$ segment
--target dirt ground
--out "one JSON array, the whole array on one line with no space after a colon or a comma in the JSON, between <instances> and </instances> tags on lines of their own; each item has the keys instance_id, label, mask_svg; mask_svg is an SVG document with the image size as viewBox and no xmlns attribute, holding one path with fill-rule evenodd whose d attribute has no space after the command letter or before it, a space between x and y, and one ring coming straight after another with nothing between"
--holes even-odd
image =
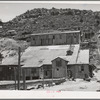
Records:
<instances>
[{"instance_id":1,"label":"dirt ground","mask_svg":"<svg viewBox=\"0 0 100 100\"><path fill-rule=\"evenodd\" d=\"M46 87L46 85L43 90L43 88L37 89L32 89L35 90L39 90L54 91L92 91L90 92L95 91L96 91L100 90L100 82L98 82L100 79L100 70L96 73L95 71L94 76L89 83L89 81L86 81L82 79L77 79L74 81L65 80L67 81L59 85L55 85L50 87Z\"/></svg>"}]
</instances>

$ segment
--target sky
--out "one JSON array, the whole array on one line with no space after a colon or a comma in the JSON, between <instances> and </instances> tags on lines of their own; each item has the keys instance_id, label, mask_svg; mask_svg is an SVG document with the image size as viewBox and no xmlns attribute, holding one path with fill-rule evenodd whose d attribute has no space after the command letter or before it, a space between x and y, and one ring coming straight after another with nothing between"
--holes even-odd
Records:
<instances>
[{"instance_id":1,"label":"sky","mask_svg":"<svg viewBox=\"0 0 100 100\"><path fill-rule=\"evenodd\" d=\"M7 2L9 3L4 3L0 2L0 19L4 22L6 22L13 19L14 18L19 15L26 12L28 10L30 10L36 8L48 8L49 9L53 7L58 8L67 8L78 9L83 10L83 9L87 10L100 11L100 3L98 4L90 4L82 3L84 4L72 3L74 4L70 3L23 3L25 2L21 3L11 3Z\"/></svg>"}]
</instances>

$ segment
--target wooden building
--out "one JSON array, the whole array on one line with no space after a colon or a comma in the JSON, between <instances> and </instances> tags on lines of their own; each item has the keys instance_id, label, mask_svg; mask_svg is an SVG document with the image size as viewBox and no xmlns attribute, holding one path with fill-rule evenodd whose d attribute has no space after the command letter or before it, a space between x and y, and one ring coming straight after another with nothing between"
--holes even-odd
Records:
<instances>
[{"instance_id":1,"label":"wooden building","mask_svg":"<svg viewBox=\"0 0 100 100\"><path fill-rule=\"evenodd\" d=\"M79 50L78 54L77 55L75 58L73 57L74 60L76 58L76 62L72 61L72 59L70 59L67 67L68 77L71 78L71 77L76 78L82 78L82 79L86 78L91 77L92 71L93 71L92 66L89 65L89 50L87 49L83 50Z\"/></svg>"},{"instance_id":2,"label":"wooden building","mask_svg":"<svg viewBox=\"0 0 100 100\"><path fill-rule=\"evenodd\" d=\"M43 79L58 78L83 78L81 79L87 78L92 76L92 72L93 70L92 66L89 65L89 50L87 49L80 50L80 45L78 44L74 44L76 45L67 45L43 46L35 46L37 47L31 46L25 50L25 51L21 57L21 69L22 67L21 76L21 80L23 77L23 69L25 72L25 79L27 80L40 79L45 78ZM2 65L0 65L1 76L0 77L1 80L13 80L14 78L15 73L14 71L15 69L13 68L17 67L18 67L18 57L12 58L14 57L7 57L2 61ZM17 65L15 67L13 65ZM5 63L5 67L4 65ZM8 74L5 74L6 73ZM17 75L16 76L17 78Z\"/></svg>"},{"instance_id":3,"label":"wooden building","mask_svg":"<svg viewBox=\"0 0 100 100\"><path fill-rule=\"evenodd\" d=\"M44 78L48 79L53 78L73 78L82 78L82 79L90 77L92 74L93 69L92 66L89 65L89 51L88 49L84 50L80 50L80 46L78 45L58 45L54 46L38 46L34 48L35 47L30 47L27 49L26 50L22 57L25 61L23 64L22 68L25 69L26 75L26 79L39 79Z\"/></svg>"},{"instance_id":4,"label":"wooden building","mask_svg":"<svg viewBox=\"0 0 100 100\"><path fill-rule=\"evenodd\" d=\"M55 59L54 59L52 63L52 67L53 69L52 73L54 74L52 74L53 76L51 77L56 78L64 78L64 77L69 79L70 78L75 78L73 79L78 78L84 79L90 77L90 74L93 72L89 70L91 70L91 66L88 65L90 64L76 64L78 63L72 64L68 64L68 61L62 58L64 57L59 58L61 57L59 57ZM58 65L59 63L59 67Z\"/></svg>"},{"instance_id":5,"label":"wooden building","mask_svg":"<svg viewBox=\"0 0 100 100\"><path fill-rule=\"evenodd\" d=\"M75 78L79 78L83 79L91 77L92 72L91 68L92 70L92 66L91 66L88 64L75 64L71 65L71 64L67 66L67 72L68 78L72 78L72 76L75 80Z\"/></svg>"},{"instance_id":6,"label":"wooden building","mask_svg":"<svg viewBox=\"0 0 100 100\"><path fill-rule=\"evenodd\" d=\"M0 80L15 80L15 76L17 80L17 69L18 65L0 65Z\"/></svg>"},{"instance_id":7,"label":"wooden building","mask_svg":"<svg viewBox=\"0 0 100 100\"><path fill-rule=\"evenodd\" d=\"M40 79L44 77L45 78L52 78L53 73L51 72L53 71L52 68L52 67L54 68L53 66L55 66L55 71L57 71L56 70L56 66L54 65L53 60L58 57L63 56L67 57L66 56L67 54L67 50L69 50L69 48L73 48L74 51L75 49L75 54L77 53L79 49L79 45L78 44L70 47L70 45L64 45L48 46L38 46L34 48L33 46L30 47L26 49L25 53L24 51L22 58L21 56L22 61L24 58L25 63L24 61L23 64L22 68L25 69L26 75L26 79ZM61 66L66 67L64 66L68 64L65 64L62 60L63 64L62 62L63 65ZM60 72L60 73L61 73L64 74L64 75L63 75L65 78L64 72ZM66 71L63 69L65 68L61 69L61 71ZM58 74L59 72L59 71L60 71L58 67ZM69 61L65 61L66 63ZM55 73L57 73L55 72L53 72Z\"/></svg>"},{"instance_id":8,"label":"wooden building","mask_svg":"<svg viewBox=\"0 0 100 100\"><path fill-rule=\"evenodd\" d=\"M86 49L81 50L79 44L74 44L76 45L61 45L43 46L35 46L37 47L32 46L28 47L25 51L21 57L21 65L22 71L25 70L25 79L28 80L39 79L46 78L44 79L57 78L76 78L80 78L84 79L84 78L92 76L92 72L93 70L92 66L89 65L89 51L90 50ZM1 73L5 76L1 76L6 78L5 79L9 80L14 78L14 69L13 65L17 65L18 67L18 57L12 58L14 57L8 57L4 59L3 58L2 65L6 64L4 65L9 67L3 67L3 69L1 69ZM23 77L23 73L21 73L21 80ZM7 72L6 76L2 73L6 73ZM3 80L4 78L0 79ZM10 64L11 66L11 67L9 66ZM13 75L10 75L11 74Z\"/></svg>"},{"instance_id":9,"label":"wooden building","mask_svg":"<svg viewBox=\"0 0 100 100\"><path fill-rule=\"evenodd\" d=\"M7 51L5 51L1 53L3 57L3 58L0 59L0 80L13 80L13 81L17 79L18 79L18 56L15 56L12 54L16 53L12 50L9 50L9 52ZM13 55L13 56L12 57L12 55ZM22 76L22 75L21 74L21 76ZM22 77L21 78L22 80Z\"/></svg>"},{"instance_id":10,"label":"wooden building","mask_svg":"<svg viewBox=\"0 0 100 100\"><path fill-rule=\"evenodd\" d=\"M80 38L81 36L81 41L84 42L85 41L89 41L94 35L94 31L91 29L83 29L85 30L81 30L81 34Z\"/></svg>"},{"instance_id":11,"label":"wooden building","mask_svg":"<svg viewBox=\"0 0 100 100\"><path fill-rule=\"evenodd\" d=\"M60 78L66 77L67 78L80 78L84 79L92 76L93 69L94 69L93 67L89 65L89 50L79 50L76 54L74 50L72 55L71 53L66 56L59 56L58 58L54 59L52 63L53 71L53 77ZM58 64L59 66L59 67L57 66Z\"/></svg>"},{"instance_id":12,"label":"wooden building","mask_svg":"<svg viewBox=\"0 0 100 100\"><path fill-rule=\"evenodd\" d=\"M27 67L29 68L25 68L26 80L28 80L39 79L40 75L39 77L39 68L31 68Z\"/></svg>"},{"instance_id":13,"label":"wooden building","mask_svg":"<svg viewBox=\"0 0 100 100\"><path fill-rule=\"evenodd\" d=\"M43 33L32 34L30 38L32 39L30 39L31 41L31 46L37 46L52 45L60 45L75 44L79 44L80 42L80 31L53 31L55 32Z\"/></svg>"},{"instance_id":14,"label":"wooden building","mask_svg":"<svg viewBox=\"0 0 100 100\"><path fill-rule=\"evenodd\" d=\"M63 58L58 57L53 60L52 61L52 74L53 76L51 77L56 78L61 78L66 77L67 79L67 69L68 61L63 59Z\"/></svg>"}]
</instances>

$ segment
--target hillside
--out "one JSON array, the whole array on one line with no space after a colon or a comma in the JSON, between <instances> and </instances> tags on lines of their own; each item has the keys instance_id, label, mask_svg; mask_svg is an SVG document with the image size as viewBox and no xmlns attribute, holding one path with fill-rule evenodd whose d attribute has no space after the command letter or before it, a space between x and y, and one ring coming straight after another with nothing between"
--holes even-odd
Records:
<instances>
[{"instance_id":1,"label":"hillside","mask_svg":"<svg viewBox=\"0 0 100 100\"><path fill-rule=\"evenodd\" d=\"M0 44L1 51L4 51L1 49L9 50L16 50L16 47L18 50L18 47L19 43L23 50L28 47L29 43L25 41L27 41L28 40L29 34L39 33L52 31L53 30L64 30L62 29L69 30L79 30L83 31L86 30L90 31L91 35L93 33L95 34L100 28L100 12L94 12L90 10L86 10L70 9L58 9L54 8L50 9L42 8L37 8L39 9L35 9L29 10L13 19L5 23L0 22L3 26L1 30L0 31L0 37L4 39L1 39ZM90 63L97 65L100 65L98 64L99 59L99 55L98 53L97 46L96 44L93 46L90 45L90 47L88 46L90 49ZM96 40L94 35L94 37L91 38L91 40ZM5 39L6 37L9 38L14 38L12 39ZM9 33L9 29L11 33L12 31L12 34ZM16 40L18 41L15 41Z\"/></svg>"},{"instance_id":2,"label":"hillside","mask_svg":"<svg viewBox=\"0 0 100 100\"><path fill-rule=\"evenodd\" d=\"M50 9L42 8L37 8L39 9L35 9L29 10L13 19L8 22L4 23L3 24L3 28L1 34L0 32L0 36L6 37L7 35L8 37L7 31L10 30L14 30L18 33L13 36L15 39L26 40L29 35L29 34L43 32L47 32L47 31L63 29L70 30L89 30L94 33L100 28L100 12L94 12L90 10L86 10L70 9L58 9L54 8Z\"/></svg>"},{"instance_id":3,"label":"hillside","mask_svg":"<svg viewBox=\"0 0 100 100\"><path fill-rule=\"evenodd\" d=\"M22 53L28 46L29 44L27 42L23 41L16 41L12 39L8 38L0 38L0 52L2 55L4 59L8 57L9 57L13 59L14 56L18 55L18 48L20 45Z\"/></svg>"}]
</instances>

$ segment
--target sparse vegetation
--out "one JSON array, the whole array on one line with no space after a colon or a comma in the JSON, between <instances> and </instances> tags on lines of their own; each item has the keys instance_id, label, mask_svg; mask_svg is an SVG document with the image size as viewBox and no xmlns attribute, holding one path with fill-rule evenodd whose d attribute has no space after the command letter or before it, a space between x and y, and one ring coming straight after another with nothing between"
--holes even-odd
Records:
<instances>
[{"instance_id":1,"label":"sparse vegetation","mask_svg":"<svg viewBox=\"0 0 100 100\"><path fill-rule=\"evenodd\" d=\"M7 42L4 44L1 40L0 46L2 49L5 48L13 50L17 48L20 43L21 48L22 46L22 51L24 51L29 45L30 44L28 40L29 35L32 34L42 32L47 32L53 30L58 30L62 29L71 30L82 30L80 31L88 30L92 33L91 34L92 37L90 41L92 41L90 42L96 41L95 35L96 33L100 28L100 12L94 12L90 10L86 10L72 9L57 9L53 7L52 9L40 8L29 10L28 10L24 13L9 21L5 23L4 24L1 20L0 22L3 26L2 30L0 32L0 36L3 37L7 37L12 38L16 40L17 40L15 44L14 40L11 44L11 42ZM89 48L90 50L90 63L96 63L98 58L97 47L98 49L97 44L95 44L87 43L87 45L85 44L83 49L85 48ZM10 36L8 33L9 30L15 30L16 32L17 33L12 35L14 36ZM9 47L7 46L10 45ZM16 45L17 43L17 46Z\"/></svg>"},{"instance_id":2,"label":"sparse vegetation","mask_svg":"<svg viewBox=\"0 0 100 100\"><path fill-rule=\"evenodd\" d=\"M26 38L24 40L28 39L27 38L27 35L24 35L23 37L23 33L27 33L29 34L41 32L47 32L49 30L58 30L60 28L66 28L68 30L75 30L80 29L78 30L82 29L80 30L88 29L92 31L91 34L96 32L100 27L100 12L94 12L90 10L86 10L70 9L57 9L53 7L52 9L40 8L29 10L28 10L24 13L18 16L12 20L8 22L4 23L3 24L3 29L1 33L0 34L1 36L6 37L6 32L9 30L15 30L17 33L14 38L17 39L21 39L25 36Z\"/></svg>"}]
</instances>

